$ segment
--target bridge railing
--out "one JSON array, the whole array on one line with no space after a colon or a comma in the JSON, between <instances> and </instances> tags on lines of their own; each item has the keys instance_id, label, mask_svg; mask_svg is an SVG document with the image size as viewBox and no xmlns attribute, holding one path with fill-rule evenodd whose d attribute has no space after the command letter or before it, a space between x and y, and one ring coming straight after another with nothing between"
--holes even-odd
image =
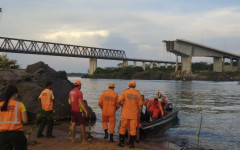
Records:
<instances>
[{"instance_id":1,"label":"bridge railing","mask_svg":"<svg viewBox=\"0 0 240 150\"><path fill-rule=\"evenodd\" d=\"M39 41L28 40L11 38L4 37L0 37L0 52L21 53L34 54L47 55L64 56L75 57L92 58L105 59L109 59L122 60L127 59L125 52L125 51L121 50L117 50L101 48L83 46L64 44L47 42Z\"/></svg>"}]
</instances>

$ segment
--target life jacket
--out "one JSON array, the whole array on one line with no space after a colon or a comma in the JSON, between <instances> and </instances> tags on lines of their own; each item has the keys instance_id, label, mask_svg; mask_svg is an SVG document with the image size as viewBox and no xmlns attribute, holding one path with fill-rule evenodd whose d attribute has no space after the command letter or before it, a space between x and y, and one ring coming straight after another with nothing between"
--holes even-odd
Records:
<instances>
[{"instance_id":1,"label":"life jacket","mask_svg":"<svg viewBox=\"0 0 240 150\"><path fill-rule=\"evenodd\" d=\"M159 100L157 101L161 102L162 106L163 109L165 105L165 103L163 100L163 97L157 99Z\"/></svg>"},{"instance_id":2,"label":"life jacket","mask_svg":"<svg viewBox=\"0 0 240 150\"><path fill-rule=\"evenodd\" d=\"M47 89L45 89L41 94L41 99L42 109L46 111L50 111L53 110L53 103L52 96L53 92L51 90Z\"/></svg>"},{"instance_id":3,"label":"life jacket","mask_svg":"<svg viewBox=\"0 0 240 150\"><path fill-rule=\"evenodd\" d=\"M7 107L7 111L1 111L1 109L0 110L0 132L9 131L23 131L23 125L21 123L22 118L21 115L21 102L19 102L15 100L9 100L8 106ZM3 101L1 102L0 103L0 108L2 108L4 101Z\"/></svg>"}]
</instances>

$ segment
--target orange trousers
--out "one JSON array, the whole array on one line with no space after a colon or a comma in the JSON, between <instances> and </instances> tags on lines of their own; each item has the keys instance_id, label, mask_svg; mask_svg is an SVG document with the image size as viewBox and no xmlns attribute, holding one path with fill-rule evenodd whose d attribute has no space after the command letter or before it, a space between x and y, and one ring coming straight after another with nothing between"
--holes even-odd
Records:
<instances>
[{"instance_id":1,"label":"orange trousers","mask_svg":"<svg viewBox=\"0 0 240 150\"><path fill-rule=\"evenodd\" d=\"M153 114L154 119L155 118L158 118L160 111L158 108L152 107L148 110Z\"/></svg>"},{"instance_id":2,"label":"orange trousers","mask_svg":"<svg viewBox=\"0 0 240 150\"><path fill-rule=\"evenodd\" d=\"M136 134L137 120L138 119L131 119L121 118L121 124L120 125L119 134L123 135L127 132L126 131L128 125L128 121L130 125L130 134L131 136L135 136Z\"/></svg>"},{"instance_id":3,"label":"orange trousers","mask_svg":"<svg viewBox=\"0 0 240 150\"><path fill-rule=\"evenodd\" d=\"M108 122L109 124L109 132L110 134L114 134L115 125L116 123L116 119L115 115L113 116L102 116L102 120L103 130L107 130L108 128Z\"/></svg>"}]
</instances>

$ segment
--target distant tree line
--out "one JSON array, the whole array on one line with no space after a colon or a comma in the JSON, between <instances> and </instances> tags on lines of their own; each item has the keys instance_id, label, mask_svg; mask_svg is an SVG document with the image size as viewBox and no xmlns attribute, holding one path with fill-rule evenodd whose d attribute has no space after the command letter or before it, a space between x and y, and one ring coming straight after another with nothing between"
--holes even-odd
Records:
<instances>
[{"instance_id":1,"label":"distant tree line","mask_svg":"<svg viewBox=\"0 0 240 150\"><path fill-rule=\"evenodd\" d=\"M98 67L95 71L92 77L95 78L108 78L127 79L133 79L131 78L140 79L163 79L174 78L173 76L174 70L175 72L175 67L168 66L167 68L163 67L165 66L157 67L156 63L154 66L153 64L153 68L150 68L150 65L148 64L144 67L147 69L143 70L143 68L138 66L136 67L130 66L126 67L122 67L122 63L121 63L117 65L119 66L118 67L100 68ZM196 63L192 63L192 71L197 73L198 72L212 72L213 68L213 65L205 62L198 62ZM178 70L181 70L181 64L178 68Z\"/></svg>"}]
</instances>

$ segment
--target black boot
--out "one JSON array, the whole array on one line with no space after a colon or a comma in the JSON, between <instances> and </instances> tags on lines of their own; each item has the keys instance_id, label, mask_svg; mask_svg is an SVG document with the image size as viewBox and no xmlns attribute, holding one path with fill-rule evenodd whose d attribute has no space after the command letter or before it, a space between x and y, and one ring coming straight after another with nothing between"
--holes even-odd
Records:
<instances>
[{"instance_id":1,"label":"black boot","mask_svg":"<svg viewBox=\"0 0 240 150\"><path fill-rule=\"evenodd\" d=\"M119 134L119 142L118 146L123 147L124 147L124 135Z\"/></svg>"},{"instance_id":2,"label":"black boot","mask_svg":"<svg viewBox=\"0 0 240 150\"><path fill-rule=\"evenodd\" d=\"M135 136L130 136L129 147L130 148L134 148L134 146Z\"/></svg>"},{"instance_id":3,"label":"black boot","mask_svg":"<svg viewBox=\"0 0 240 150\"><path fill-rule=\"evenodd\" d=\"M105 134L104 139L108 139L108 129L104 130L105 132Z\"/></svg>"},{"instance_id":4,"label":"black boot","mask_svg":"<svg viewBox=\"0 0 240 150\"><path fill-rule=\"evenodd\" d=\"M113 134L110 134L110 137L109 142L114 142L113 138Z\"/></svg>"}]
</instances>

